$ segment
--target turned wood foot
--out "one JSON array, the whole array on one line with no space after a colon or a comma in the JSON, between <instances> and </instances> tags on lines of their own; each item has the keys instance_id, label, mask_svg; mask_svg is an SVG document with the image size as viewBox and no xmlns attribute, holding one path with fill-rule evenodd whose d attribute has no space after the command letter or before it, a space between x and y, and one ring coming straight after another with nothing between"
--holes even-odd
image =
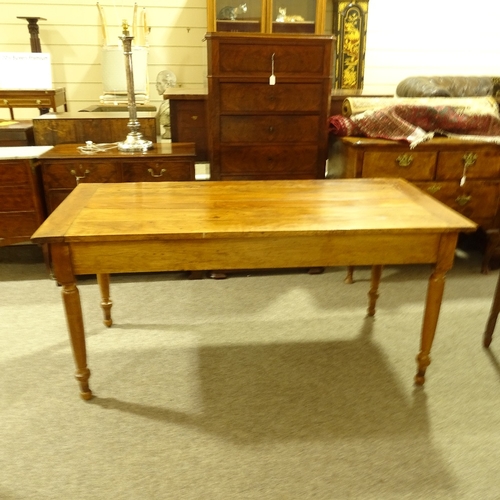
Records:
<instances>
[{"instance_id":1,"label":"turned wood foot","mask_svg":"<svg viewBox=\"0 0 500 500\"><path fill-rule=\"evenodd\" d=\"M424 352L420 352L417 356L416 360L417 360L418 371L414 379L416 385L420 386L424 385L425 381L425 375L427 367L430 365L431 361L430 356Z\"/></svg>"},{"instance_id":2,"label":"turned wood foot","mask_svg":"<svg viewBox=\"0 0 500 500\"><path fill-rule=\"evenodd\" d=\"M348 266L347 269L347 273L345 278L344 279L344 283L347 284L353 284L354 280L353 279L354 266Z\"/></svg>"},{"instance_id":3,"label":"turned wood foot","mask_svg":"<svg viewBox=\"0 0 500 500\"><path fill-rule=\"evenodd\" d=\"M76 371L75 377L79 384L80 388L80 397L84 400L90 400L93 396L92 392L89 387L88 380L90 376L90 371L91 370L87 369L82 372Z\"/></svg>"},{"instance_id":4,"label":"turned wood foot","mask_svg":"<svg viewBox=\"0 0 500 500\"><path fill-rule=\"evenodd\" d=\"M101 307L103 311L104 318L103 322L106 327L111 327L113 322L111 316L112 302L110 298L110 283L109 274L97 274L97 280L99 285L101 296Z\"/></svg>"},{"instance_id":5,"label":"turned wood foot","mask_svg":"<svg viewBox=\"0 0 500 500\"><path fill-rule=\"evenodd\" d=\"M368 293L369 300L368 313L367 311L368 316L375 316L375 310L376 302L379 296L378 291L383 266L379 265L372 266L371 279L371 284L370 289Z\"/></svg>"}]
</instances>

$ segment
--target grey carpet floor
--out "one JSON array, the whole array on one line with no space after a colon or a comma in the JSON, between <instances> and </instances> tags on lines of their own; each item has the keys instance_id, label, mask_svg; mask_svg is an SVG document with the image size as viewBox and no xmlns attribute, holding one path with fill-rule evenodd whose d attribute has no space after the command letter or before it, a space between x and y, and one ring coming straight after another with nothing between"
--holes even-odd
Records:
<instances>
[{"instance_id":1,"label":"grey carpet floor","mask_svg":"<svg viewBox=\"0 0 500 500\"><path fill-rule=\"evenodd\" d=\"M458 259L448 275L442 310L425 387L420 390L413 385L429 266L388 267L384 270L375 319L366 317L369 269L357 269L353 286L343 284L344 268L328 268L320 276L294 271L232 274L227 280L189 280L181 273L112 276L113 328L103 326L96 279L84 276L79 282L87 334L91 386L96 397L88 403L79 399L59 288L48 277L38 248L30 246L0 248L0 500L130 500L134 499L209 500L303 500L500 499L500 331L487 352L481 342L498 273L479 274L480 256L472 252Z\"/></svg>"}]
</instances>

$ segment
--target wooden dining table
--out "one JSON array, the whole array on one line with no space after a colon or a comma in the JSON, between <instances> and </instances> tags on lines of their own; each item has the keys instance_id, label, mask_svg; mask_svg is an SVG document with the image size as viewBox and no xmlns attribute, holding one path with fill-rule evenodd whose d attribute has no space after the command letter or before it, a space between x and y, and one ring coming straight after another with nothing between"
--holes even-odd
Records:
<instances>
[{"instance_id":1,"label":"wooden dining table","mask_svg":"<svg viewBox=\"0 0 500 500\"><path fill-rule=\"evenodd\" d=\"M368 296L368 315L374 315L383 265L433 264L428 284L415 383L423 386L439 315L446 273L452 266L459 232L473 232L477 225L404 180L386 179L345 179L254 181L198 181L192 182L79 184L33 235L32 241L49 246L54 275L61 288L81 397L86 400L92 398L87 361L85 335L77 276L96 274L100 288L105 326L112 326L109 275L115 273L140 273L184 270L294 268L371 265L371 280Z\"/></svg>"}]
</instances>

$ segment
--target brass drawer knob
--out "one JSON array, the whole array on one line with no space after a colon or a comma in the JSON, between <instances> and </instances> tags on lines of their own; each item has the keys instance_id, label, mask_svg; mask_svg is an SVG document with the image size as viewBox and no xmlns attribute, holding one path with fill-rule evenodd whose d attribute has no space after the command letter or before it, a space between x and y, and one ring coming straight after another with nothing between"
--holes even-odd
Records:
<instances>
[{"instance_id":1,"label":"brass drawer knob","mask_svg":"<svg viewBox=\"0 0 500 500\"><path fill-rule=\"evenodd\" d=\"M456 198L456 201L460 206L464 206L471 201L471 196L469 195L461 195Z\"/></svg>"},{"instance_id":2,"label":"brass drawer knob","mask_svg":"<svg viewBox=\"0 0 500 500\"><path fill-rule=\"evenodd\" d=\"M409 154L401 154L403 155L399 155L396 159L397 162L400 167L409 167L413 161L414 159L413 155Z\"/></svg>"},{"instance_id":3,"label":"brass drawer knob","mask_svg":"<svg viewBox=\"0 0 500 500\"><path fill-rule=\"evenodd\" d=\"M162 168L159 174L156 174L152 168L149 168L148 171L152 177L157 178L159 178L163 176L163 175L166 171L166 169Z\"/></svg>"}]
</instances>

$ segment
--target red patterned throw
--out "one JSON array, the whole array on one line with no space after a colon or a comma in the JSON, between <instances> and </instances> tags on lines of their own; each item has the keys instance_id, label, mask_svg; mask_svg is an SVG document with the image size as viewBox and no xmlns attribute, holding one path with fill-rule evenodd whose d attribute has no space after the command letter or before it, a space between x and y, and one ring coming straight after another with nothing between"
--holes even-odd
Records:
<instances>
[{"instance_id":1,"label":"red patterned throw","mask_svg":"<svg viewBox=\"0 0 500 500\"><path fill-rule=\"evenodd\" d=\"M500 144L500 117L487 114L472 115L461 113L451 106L414 106L396 105L380 109L372 110L348 117L337 115L330 117L329 128L331 134L339 136L356 136L387 139L391 140L408 142L411 147L415 147L420 143L430 139L436 134L472 140L483 140Z\"/></svg>"}]
</instances>

